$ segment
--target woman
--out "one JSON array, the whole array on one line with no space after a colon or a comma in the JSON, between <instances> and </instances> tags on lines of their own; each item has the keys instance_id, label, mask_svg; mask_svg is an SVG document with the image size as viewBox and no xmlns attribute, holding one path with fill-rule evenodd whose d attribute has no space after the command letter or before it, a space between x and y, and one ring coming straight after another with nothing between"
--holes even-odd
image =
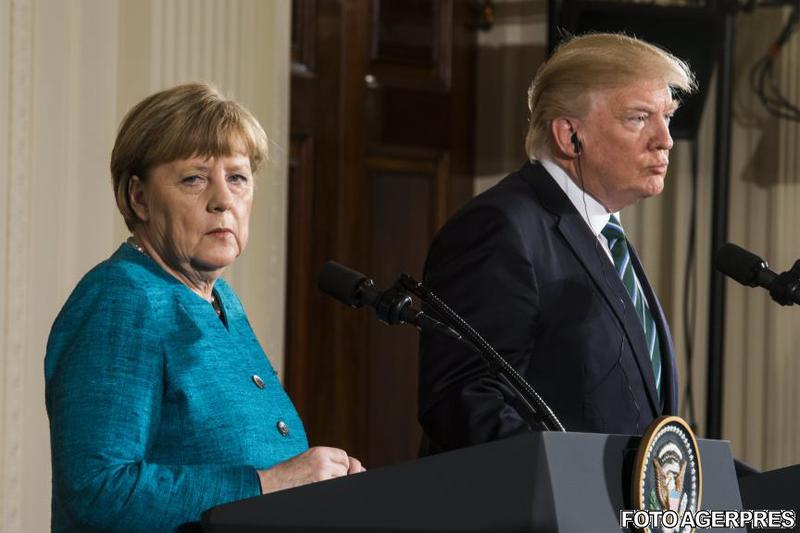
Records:
<instances>
[{"instance_id":1,"label":"woman","mask_svg":"<svg viewBox=\"0 0 800 533\"><path fill-rule=\"evenodd\" d=\"M219 504L363 470L360 463L342 450L321 447L308 449L304 427L258 342L236 295L220 276L246 247L254 184L253 175L267 154L267 135L249 112L204 84L188 84L154 94L136 105L123 120L110 160L116 202L132 235L112 256L89 272L76 287L53 325L45 358L46 402L50 421L53 473L53 531L114 530L171 531L184 522L198 520L202 511Z\"/></svg>"}]
</instances>

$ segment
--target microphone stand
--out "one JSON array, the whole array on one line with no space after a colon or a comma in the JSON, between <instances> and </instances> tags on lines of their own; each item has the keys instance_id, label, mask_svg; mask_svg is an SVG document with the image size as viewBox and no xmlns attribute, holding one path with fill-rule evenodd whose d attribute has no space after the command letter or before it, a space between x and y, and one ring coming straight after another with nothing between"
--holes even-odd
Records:
<instances>
[{"instance_id":1,"label":"microphone stand","mask_svg":"<svg viewBox=\"0 0 800 533\"><path fill-rule=\"evenodd\" d=\"M482 357L492 374L509 388L517 401L515 407L526 419L532 428L540 427L552 431L567 431L547 404L524 378L479 334L462 318L429 289L404 272L387 293L394 294L407 292L416 296L433 311L444 324L430 317L423 312L412 310L407 303L404 307L414 315L411 320L403 320L420 328L435 331L456 340ZM389 296L390 301L399 302L403 297ZM387 315L399 316L396 312Z\"/></svg>"},{"instance_id":2,"label":"microphone stand","mask_svg":"<svg viewBox=\"0 0 800 533\"><path fill-rule=\"evenodd\" d=\"M797 260L789 271L779 274L772 282L769 289L770 294L773 300L781 305L787 306L798 303L797 295L800 295L800 260Z\"/></svg>"}]
</instances>

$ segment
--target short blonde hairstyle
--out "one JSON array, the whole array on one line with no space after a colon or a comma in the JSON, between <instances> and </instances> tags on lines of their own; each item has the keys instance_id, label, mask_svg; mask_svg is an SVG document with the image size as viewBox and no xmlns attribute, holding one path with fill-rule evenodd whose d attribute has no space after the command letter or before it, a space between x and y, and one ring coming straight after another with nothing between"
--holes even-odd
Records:
<instances>
[{"instance_id":1,"label":"short blonde hairstyle","mask_svg":"<svg viewBox=\"0 0 800 533\"><path fill-rule=\"evenodd\" d=\"M154 94L141 101L128 112L121 123L112 152L110 166L117 205L130 231L139 220L129 203L128 191L130 179L134 175L146 181L149 171L156 165L199 155L211 157L228 156L243 146L254 174L268 155L268 140L265 132L253 115L237 102L225 98L213 87L204 83L191 83L174 87Z\"/></svg>"},{"instance_id":2,"label":"short blonde hairstyle","mask_svg":"<svg viewBox=\"0 0 800 533\"><path fill-rule=\"evenodd\" d=\"M594 33L572 38L559 46L553 54L538 70L528 92L529 126L525 141L526 154L532 160L552 153L553 141L550 129L552 121L561 117L583 118L589 110L592 92L596 90L621 87L636 81L663 80L674 91L679 90L687 94L696 90L696 81L693 73L686 63L665 50L641 40L622 34Z\"/></svg>"}]
</instances>

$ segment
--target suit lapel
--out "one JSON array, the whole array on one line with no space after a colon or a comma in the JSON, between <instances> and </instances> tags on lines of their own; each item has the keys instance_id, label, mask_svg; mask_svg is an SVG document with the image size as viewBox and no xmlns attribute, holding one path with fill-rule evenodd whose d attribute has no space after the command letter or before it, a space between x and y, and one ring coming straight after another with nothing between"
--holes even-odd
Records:
<instances>
[{"instance_id":1,"label":"suit lapel","mask_svg":"<svg viewBox=\"0 0 800 533\"><path fill-rule=\"evenodd\" d=\"M662 393L664 409L662 414L678 415L678 399L679 393L677 386L677 369L675 363L674 348L669 326L660 303L644 273L643 268L633 245L629 243L632 263L648 304L651 315L655 321L660 340L662 365Z\"/></svg>"},{"instance_id":2,"label":"suit lapel","mask_svg":"<svg viewBox=\"0 0 800 533\"><path fill-rule=\"evenodd\" d=\"M655 384L655 378L642 326L637 317L625 288L604 251L586 223L562 190L540 165L529 164L522 168L521 176L534 190L542 205L557 217L557 228L587 272L619 321L635 357L642 378L646 386L647 393L654 415L657 416L661 411Z\"/></svg>"}]
</instances>

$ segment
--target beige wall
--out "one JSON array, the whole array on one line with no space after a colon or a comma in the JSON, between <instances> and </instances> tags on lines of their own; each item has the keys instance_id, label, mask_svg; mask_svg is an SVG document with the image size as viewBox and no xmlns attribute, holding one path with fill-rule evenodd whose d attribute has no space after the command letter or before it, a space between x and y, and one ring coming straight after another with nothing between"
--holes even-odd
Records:
<instances>
[{"instance_id":1,"label":"beige wall","mask_svg":"<svg viewBox=\"0 0 800 533\"><path fill-rule=\"evenodd\" d=\"M496 11L495 25L488 31L479 31L478 36L476 88L475 193L485 190L511 171L519 168L525 160L524 137L527 127L527 91L534 73L545 57L547 34L547 0L500 0L495 3Z\"/></svg>"},{"instance_id":2,"label":"beige wall","mask_svg":"<svg viewBox=\"0 0 800 533\"><path fill-rule=\"evenodd\" d=\"M0 119L0 349L0 533L49 531L50 474L48 425L43 400L43 357L49 328L71 289L89 268L109 255L127 235L114 204L108 172L108 160L117 125L129 106L155 90L189 80L208 80L252 109L270 135L271 161L258 178L249 247L228 275L248 311L251 322L277 370L282 371L287 177L290 3L247 0L0 0L0 80Z\"/></svg>"},{"instance_id":3,"label":"beige wall","mask_svg":"<svg viewBox=\"0 0 800 533\"><path fill-rule=\"evenodd\" d=\"M786 19L787 10L764 10L752 15L739 17L736 63L747 67L736 70L736 108L733 141L731 196L731 239L767 259L777 272L787 271L800 255L800 178L799 124L776 119L766 113L748 86L749 67L763 53ZM731 282L728 286L729 310L726 327L726 351L727 355L724 430L743 455L757 464L771 468L800 462L800 396L797 385L800 375L800 309L775 305L764 290L748 289ZM796 33L788 42L779 59L780 85L793 102L800 103L800 39Z\"/></svg>"}]
</instances>

